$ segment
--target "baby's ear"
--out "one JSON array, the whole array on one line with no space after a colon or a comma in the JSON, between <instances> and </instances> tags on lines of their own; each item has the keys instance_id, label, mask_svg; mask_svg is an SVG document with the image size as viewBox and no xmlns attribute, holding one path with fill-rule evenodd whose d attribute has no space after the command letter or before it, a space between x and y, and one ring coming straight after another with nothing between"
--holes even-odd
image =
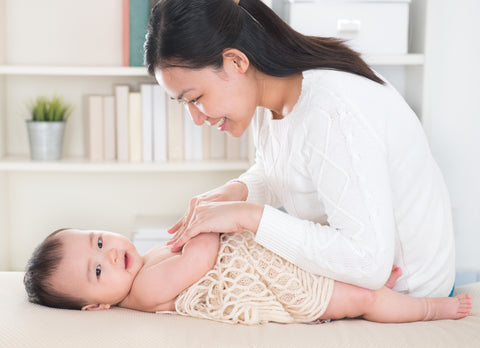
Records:
<instances>
[{"instance_id":1,"label":"baby's ear","mask_svg":"<svg viewBox=\"0 0 480 348\"><path fill-rule=\"evenodd\" d=\"M105 310L110 308L110 304L88 304L90 305L86 305L80 310L84 311L93 310Z\"/></svg>"}]
</instances>

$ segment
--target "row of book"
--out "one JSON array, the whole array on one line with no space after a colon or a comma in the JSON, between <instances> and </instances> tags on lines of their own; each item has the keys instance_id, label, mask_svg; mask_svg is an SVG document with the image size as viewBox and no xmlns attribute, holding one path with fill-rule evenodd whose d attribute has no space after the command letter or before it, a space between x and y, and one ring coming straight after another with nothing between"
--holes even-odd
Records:
<instances>
[{"instance_id":1,"label":"row of book","mask_svg":"<svg viewBox=\"0 0 480 348\"><path fill-rule=\"evenodd\" d=\"M240 138L234 138L212 126L205 125L199 126L195 125L188 112L183 105L167 97L162 87L158 85L148 84L142 84L139 91L135 91L128 85L114 85L114 95L88 95L88 112L86 128L86 134L88 155L91 161L158 162L212 160L247 160L249 143L247 132Z\"/></svg>"}]
</instances>

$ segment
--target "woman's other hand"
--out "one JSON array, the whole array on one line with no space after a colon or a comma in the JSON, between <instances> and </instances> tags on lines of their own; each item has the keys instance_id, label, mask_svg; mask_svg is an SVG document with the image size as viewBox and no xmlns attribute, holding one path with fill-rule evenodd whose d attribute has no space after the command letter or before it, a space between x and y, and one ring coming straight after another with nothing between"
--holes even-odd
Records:
<instances>
[{"instance_id":1,"label":"woman's other hand","mask_svg":"<svg viewBox=\"0 0 480 348\"><path fill-rule=\"evenodd\" d=\"M234 201L230 202L201 201L192 207L192 212L188 220L183 222L178 228L174 237L167 242L173 252L179 251L188 240L201 233L209 232L218 233L225 233L241 231L246 229L256 234L263 211L263 206L251 203Z\"/></svg>"},{"instance_id":2,"label":"woman's other hand","mask_svg":"<svg viewBox=\"0 0 480 348\"><path fill-rule=\"evenodd\" d=\"M171 234L176 233L179 229L184 228L188 225L192 217L194 211L197 206L203 203L210 202L233 201L245 201L247 197L248 191L247 186L243 183L239 181L230 181L224 185L194 197L190 200L188 209L184 216L173 226L167 232Z\"/></svg>"}]
</instances>

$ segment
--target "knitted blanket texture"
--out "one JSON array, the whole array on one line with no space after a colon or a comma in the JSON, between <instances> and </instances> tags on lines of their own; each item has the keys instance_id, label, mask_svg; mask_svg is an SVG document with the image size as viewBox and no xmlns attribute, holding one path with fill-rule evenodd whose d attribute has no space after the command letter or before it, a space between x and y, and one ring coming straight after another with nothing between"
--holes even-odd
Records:
<instances>
[{"instance_id":1,"label":"knitted blanket texture","mask_svg":"<svg viewBox=\"0 0 480 348\"><path fill-rule=\"evenodd\" d=\"M246 231L236 233L222 234L220 246L216 264L204 277L181 293L176 300L176 310L179 314L229 323L258 324L269 322L286 323L306 323L315 321L324 313L332 295L334 281L328 278L314 275L303 270L270 251L254 241L253 233Z\"/></svg>"}]
</instances>

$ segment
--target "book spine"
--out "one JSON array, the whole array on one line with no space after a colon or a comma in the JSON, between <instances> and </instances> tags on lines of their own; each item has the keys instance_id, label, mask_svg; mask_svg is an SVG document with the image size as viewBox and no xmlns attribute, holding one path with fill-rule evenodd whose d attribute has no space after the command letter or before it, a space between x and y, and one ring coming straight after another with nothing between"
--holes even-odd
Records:
<instances>
[{"instance_id":1,"label":"book spine","mask_svg":"<svg viewBox=\"0 0 480 348\"><path fill-rule=\"evenodd\" d=\"M167 141L168 161L184 161L184 141L183 118L183 108L181 104L174 100L167 100Z\"/></svg>"},{"instance_id":2,"label":"book spine","mask_svg":"<svg viewBox=\"0 0 480 348\"><path fill-rule=\"evenodd\" d=\"M203 159L203 128L202 126L198 126L192 122L191 118L189 121L192 125L193 129L192 136L192 143L193 147L192 154L192 159L195 161L199 161Z\"/></svg>"},{"instance_id":3,"label":"book spine","mask_svg":"<svg viewBox=\"0 0 480 348\"><path fill-rule=\"evenodd\" d=\"M167 130L166 107L166 96L164 91L162 87L158 85L154 85L153 90L153 153L154 161L159 162L167 162Z\"/></svg>"},{"instance_id":4,"label":"book spine","mask_svg":"<svg viewBox=\"0 0 480 348\"><path fill-rule=\"evenodd\" d=\"M211 126L204 124L202 127L202 159L205 160L209 160L211 157L211 130L212 132Z\"/></svg>"},{"instance_id":5,"label":"book spine","mask_svg":"<svg viewBox=\"0 0 480 348\"><path fill-rule=\"evenodd\" d=\"M191 117L188 111L187 110L183 110L184 120L184 159L186 161L192 161L193 159L193 145L194 147L193 140L193 129L194 125L192 121Z\"/></svg>"},{"instance_id":6,"label":"book spine","mask_svg":"<svg viewBox=\"0 0 480 348\"><path fill-rule=\"evenodd\" d=\"M129 85L119 85L115 87L116 111L117 149L117 157L118 161L129 161L129 126L128 128L129 120L128 116L129 110Z\"/></svg>"},{"instance_id":7,"label":"book spine","mask_svg":"<svg viewBox=\"0 0 480 348\"><path fill-rule=\"evenodd\" d=\"M217 128L212 128L210 136L210 142L211 140L210 149L210 159L217 160L221 160L226 158L226 150L225 152L226 142L225 133L216 129Z\"/></svg>"},{"instance_id":8,"label":"book spine","mask_svg":"<svg viewBox=\"0 0 480 348\"><path fill-rule=\"evenodd\" d=\"M129 92L129 110L128 114L129 122L129 140L130 146L129 148L130 154L129 158L131 162L140 162L142 158L142 118L141 93L137 92Z\"/></svg>"},{"instance_id":9,"label":"book spine","mask_svg":"<svg viewBox=\"0 0 480 348\"><path fill-rule=\"evenodd\" d=\"M90 160L95 161L102 161L103 159L103 97L98 95L92 95L88 97L88 132L88 151Z\"/></svg>"},{"instance_id":10,"label":"book spine","mask_svg":"<svg viewBox=\"0 0 480 348\"><path fill-rule=\"evenodd\" d=\"M130 47L129 43L130 39L130 27L129 10L130 4L129 0L122 0L122 66L130 66L129 55Z\"/></svg>"},{"instance_id":11,"label":"book spine","mask_svg":"<svg viewBox=\"0 0 480 348\"><path fill-rule=\"evenodd\" d=\"M153 85L149 84L141 84L141 91L142 127L142 158L144 162L151 162L153 159L153 93Z\"/></svg>"},{"instance_id":12,"label":"book spine","mask_svg":"<svg viewBox=\"0 0 480 348\"><path fill-rule=\"evenodd\" d=\"M226 159L229 160L239 160L240 158L240 138L236 138L232 136L230 136L226 135Z\"/></svg>"},{"instance_id":13,"label":"book spine","mask_svg":"<svg viewBox=\"0 0 480 348\"><path fill-rule=\"evenodd\" d=\"M115 118L115 98L112 96L105 96L103 100L103 106L104 124L103 128L104 134L103 138L104 140L104 160L111 161L115 160L116 156L116 139L115 135L116 131Z\"/></svg>"},{"instance_id":14,"label":"book spine","mask_svg":"<svg viewBox=\"0 0 480 348\"><path fill-rule=\"evenodd\" d=\"M129 62L130 66L144 66L144 47L145 37L147 30L148 22L150 11L150 0L129 0Z\"/></svg>"}]
</instances>

